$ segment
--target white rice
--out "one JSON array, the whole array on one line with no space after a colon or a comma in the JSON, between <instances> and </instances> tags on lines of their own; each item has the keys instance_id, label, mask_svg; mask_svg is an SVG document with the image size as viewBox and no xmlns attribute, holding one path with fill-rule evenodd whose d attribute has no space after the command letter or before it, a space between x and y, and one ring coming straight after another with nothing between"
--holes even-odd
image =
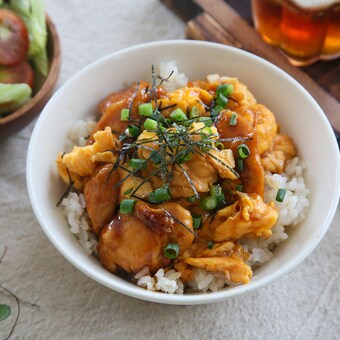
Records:
<instances>
[{"instance_id":1,"label":"white rice","mask_svg":"<svg viewBox=\"0 0 340 340\"><path fill-rule=\"evenodd\" d=\"M149 268L145 266L140 272L135 275L135 279L137 279L137 285L145 288L149 290L157 291L161 291L166 293L175 294L173 293L179 294L183 294L184 290L184 285L180 279L181 273L174 270L170 270L165 273L162 268L157 271L154 276L151 276L149 272Z\"/></svg>"},{"instance_id":2,"label":"white rice","mask_svg":"<svg viewBox=\"0 0 340 340\"><path fill-rule=\"evenodd\" d=\"M274 202L279 211L278 219L272 230L272 236L266 240L265 238L250 239L243 237L240 241L246 251L250 252L250 257L247 262L254 270L272 258L274 247L288 238L285 228L289 226L296 226L305 219L306 213L309 203L308 197L309 191L304 184L303 173L305 166L297 157L287 162L285 172L280 175L267 173L265 177L265 202ZM64 209L64 214L68 221L72 233L78 238L80 243L88 254L96 253L97 240L89 230L89 221L83 195L72 192L61 202ZM154 291L161 291L167 293L183 294L184 286L180 278L181 274L173 269L165 273L163 268L159 269L152 277L147 266L135 275L135 279L138 286ZM218 291L227 285L234 285L226 280L223 273L212 273L202 269L194 269L194 277L188 284L189 290L196 292ZM86 140L96 123L93 118L89 118L84 121L79 121L70 129L67 151L75 145L82 146L86 145ZM184 74L179 72L175 62L168 62L160 64L160 74L161 78L167 78L173 69L174 73L168 81L164 83L165 87L170 91L187 84L188 79ZM276 201L277 190L281 188L287 189L282 203ZM210 80L214 81L214 75L210 75Z\"/></svg>"},{"instance_id":3,"label":"white rice","mask_svg":"<svg viewBox=\"0 0 340 340\"><path fill-rule=\"evenodd\" d=\"M226 280L224 274L220 272L213 273L200 268L198 269L194 269L194 273L193 278L192 280L188 282L188 287L194 292L203 292L212 291L212 292L220 290L226 285Z\"/></svg>"},{"instance_id":4,"label":"white rice","mask_svg":"<svg viewBox=\"0 0 340 340\"><path fill-rule=\"evenodd\" d=\"M280 175L276 174L267 173L265 177L265 195L264 199L266 203L274 202L279 211L278 220L272 228L272 236L266 240L262 237L255 239L251 239L243 238L240 243L244 245L245 250L251 255L247 263L255 268L260 265L268 261L273 255L272 250L277 245L288 238L285 227L290 226L295 226L302 222L305 218L307 209L309 205L309 201L307 197L310 191L306 188L302 174L306 166L296 157L287 162L285 172ZM283 202L276 201L277 190L281 188L286 189L286 193Z\"/></svg>"},{"instance_id":5,"label":"white rice","mask_svg":"<svg viewBox=\"0 0 340 340\"><path fill-rule=\"evenodd\" d=\"M80 120L75 122L71 127L68 133L68 138L66 146L66 150L67 152L71 151L74 145L82 147L86 145L87 139L96 125L96 121L93 117L89 117L84 120Z\"/></svg>"},{"instance_id":6,"label":"white rice","mask_svg":"<svg viewBox=\"0 0 340 340\"><path fill-rule=\"evenodd\" d=\"M70 192L68 196L62 200L61 205L64 207L63 212L68 222L71 231L78 239L80 243L88 254L91 254L96 251L97 241L95 237L89 230L89 219L85 207L86 207L84 198L83 194L78 194L74 192Z\"/></svg>"}]
</instances>

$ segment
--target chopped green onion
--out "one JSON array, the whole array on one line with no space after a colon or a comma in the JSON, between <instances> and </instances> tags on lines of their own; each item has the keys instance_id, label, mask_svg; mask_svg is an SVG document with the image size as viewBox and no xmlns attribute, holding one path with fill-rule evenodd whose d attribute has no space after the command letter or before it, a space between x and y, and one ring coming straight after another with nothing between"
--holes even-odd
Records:
<instances>
[{"instance_id":1,"label":"chopped green onion","mask_svg":"<svg viewBox=\"0 0 340 340\"><path fill-rule=\"evenodd\" d=\"M187 117L185 113L179 108L178 108L174 110L170 113L170 119L171 117L172 121L178 122L187 120Z\"/></svg>"},{"instance_id":2,"label":"chopped green onion","mask_svg":"<svg viewBox=\"0 0 340 340\"><path fill-rule=\"evenodd\" d=\"M147 130L156 130L157 126L157 121L153 120L154 119L147 118L144 123L144 128Z\"/></svg>"},{"instance_id":3,"label":"chopped green onion","mask_svg":"<svg viewBox=\"0 0 340 340\"><path fill-rule=\"evenodd\" d=\"M201 215L192 215L193 225L193 229L196 230L200 228L201 224Z\"/></svg>"},{"instance_id":4,"label":"chopped green onion","mask_svg":"<svg viewBox=\"0 0 340 340\"><path fill-rule=\"evenodd\" d=\"M134 158L130 160L129 165L132 169L139 170L145 170L147 167L147 161L143 159L140 159Z\"/></svg>"},{"instance_id":5,"label":"chopped green onion","mask_svg":"<svg viewBox=\"0 0 340 340\"><path fill-rule=\"evenodd\" d=\"M160 203L167 200L171 199L170 192L169 194L168 188L163 187L157 189L153 192L150 193L148 198L151 203Z\"/></svg>"},{"instance_id":6,"label":"chopped green onion","mask_svg":"<svg viewBox=\"0 0 340 340\"><path fill-rule=\"evenodd\" d=\"M206 127L202 129L202 131L204 134L211 135L213 133L211 128L210 127Z\"/></svg>"},{"instance_id":7,"label":"chopped green onion","mask_svg":"<svg viewBox=\"0 0 340 340\"><path fill-rule=\"evenodd\" d=\"M139 105L138 110L140 116L144 116L148 117L152 115L153 114L153 110L152 103L144 103Z\"/></svg>"},{"instance_id":8,"label":"chopped green onion","mask_svg":"<svg viewBox=\"0 0 340 340\"><path fill-rule=\"evenodd\" d=\"M217 205L217 201L216 197L210 196L206 196L208 197L205 197L201 200L200 205L201 209L206 210L211 210L215 209Z\"/></svg>"},{"instance_id":9,"label":"chopped green onion","mask_svg":"<svg viewBox=\"0 0 340 340\"><path fill-rule=\"evenodd\" d=\"M126 195L130 194L133 190L133 188L131 188L127 190L122 194Z\"/></svg>"},{"instance_id":10,"label":"chopped green onion","mask_svg":"<svg viewBox=\"0 0 340 340\"><path fill-rule=\"evenodd\" d=\"M234 89L232 84L221 84L217 86L216 93L217 95L222 94L227 97L232 93Z\"/></svg>"},{"instance_id":11,"label":"chopped green onion","mask_svg":"<svg viewBox=\"0 0 340 340\"><path fill-rule=\"evenodd\" d=\"M222 189L220 185L214 185L211 187L210 194L211 196L216 197L221 195L222 193Z\"/></svg>"},{"instance_id":12,"label":"chopped green onion","mask_svg":"<svg viewBox=\"0 0 340 340\"><path fill-rule=\"evenodd\" d=\"M133 213L134 208L136 201L135 199L123 199L121 203L120 204L120 212L124 214L129 213Z\"/></svg>"},{"instance_id":13,"label":"chopped green onion","mask_svg":"<svg viewBox=\"0 0 340 340\"><path fill-rule=\"evenodd\" d=\"M224 108L223 106L219 105L215 105L213 108L213 112L215 116L219 114Z\"/></svg>"},{"instance_id":14,"label":"chopped green onion","mask_svg":"<svg viewBox=\"0 0 340 340\"><path fill-rule=\"evenodd\" d=\"M237 158L236 161L237 168L239 171L243 171L244 169L244 162L242 158Z\"/></svg>"},{"instance_id":15,"label":"chopped green onion","mask_svg":"<svg viewBox=\"0 0 340 340\"><path fill-rule=\"evenodd\" d=\"M224 148L224 147L223 143L219 142L216 142L215 145L215 147L219 149L219 150L223 150Z\"/></svg>"},{"instance_id":16,"label":"chopped green onion","mask_svg":"<svg viewBox=\"0 0 340 340\"><path fill-rule=\"evenodd\" d=\"M187 198L187 201L192 203L196 201L196 196L194 195L192 196Z\"/></svg>"},{"instance_id":17,"label":"chopped green onion","mask_svg":"<svg viewBox=\"0 0 340 340\"><path fill-rule=\"evenodd\" d=\"M283 202L286 192L286 189L282 188L281 188L279 189L278 189L276 197L276 201L281 202Z\"/></svg>"},{"instance_id":18,"label":"chopped green onion","mask_svg":"<svg viewBox=\"0 0 340 340\"><path fill-rule=\"evenodd\" d=\"M182 125L186 127L188 127L192 124L193 120L187 120L180 123L182 124Z\"/></svg>"},{"instance_id":19,"label":"chopped green onion","mask_svg":"<svg viewBox=\"0 0 340 340\"><path fill-rule=\"evenodd\" d=\"M230 118L229 125L232 126L236 126L237 124L237 115L236 113L232 113L231 117Z\"/></svg>"},{"instance_id":20,"label":"chopped green onion","mask_svg":"<svg viewBox=\"0 0 340 340\"><path fill-rule=\"evenodd\" d=\"M207 245L208 249L213 249L214 243L213 241L208 241Z\"/></svg>"},{"instance_id":21,"label":"chopped green onion","mask_svg":"<svg viewBox=\"0 0 340 340\"><path fill-rule=\"evenodd\" d=\"M226 206L226 202L224 193L222 191L222 194L216 197L217 201L217 205L216 209L219 210Z\"/></svg>"},{"instance_id":22,"label":"chopped green onion","mask_svg":"<svg viewBox=\"0 0 340 340\"><path fill-rule=\"evenodd\" d=\"M201 117L197 120L200 122L202 122L206 125L204 126L210 127L212 124L212 119L209 117Z\"/></svg>"},{"instance_id":23,"label":"chopped green onion","mask_svg":"<svg viewBox=\"0 0 340 340\"><path fill-rule=\"evenodd\" d=\"M216 198L217 202L216 208L219 210L220 209L226 204L225 197L224 192L223 194L222 187L219 185L215 185L211 187L210 194L211 196Z\"/></svg>"},{"instance_id":24,"label":"chopped green onion","mask_svg":"<svg viewBox=\"0 0 340 340\"><path fill-rule=\"evenodd\" d=\"M150 158L148 159L152 159L151 160L154 164L158 164L161 163L162 158L158 151L154 150L153 150L150 155Z\"/></svg>"},{"instance_id":25,"label":"chopped green onion","mask_svg":"<svg viewBox=\"0 0 340 340\"><path fill-rule=\"evenodd\" d=\"M238 151L239 156L243 159L247 158L250 154L250 151L247 145L246 144L242 144L240 145L239 145L237 149Z\"/></svg>"},{"instance_id":26,"label":"chopped green onion","mask_svg":"<svg viewBox=\"0 0 340 340\"><path fill-rule=\"evenodd\" d=\"M129 134L133 137L138 137L140 133L140 129L137 126L133 125L128 125L128 130Z\"/></svg>"},{"instance_id":27,"label":"chopped green onion","mask_svg":"<svg viewBox=\"0 0 340 340\"><path fill-rule=\"evenodd\" d=\"M199 107L193 106L190 111L189 115L189 119L190 117L191 119L199 117L200 113L198 108Z\"/></svg>"},{"instance_id":28,"label":"chopped green onion","mask_svg":"<svg viewBox=\"0 0 340 340\"><path fill-rule=\"evenodd\" d=\"M125 108L126 109L122 109L121 112L121 121L128 121L130 116L130 110Z\"/></svg>"},{"instance_id":29,"label":"chopped green onion","mask_svg":"<svg viewBox=\"0 0 340 340\"><path fill-rule=\"evenodd\" d=\"M236 186L235 190L241 192L243 191L243 185L238 183Z\"/></svg>"},{"instance_id":30,"label":"chopped green onion","mask_svg":"<svg viewBox=\"0 0 340 340\"><path fill-rule=\"evenodd\" d=\"M186 152L182 155L180 155L179 160L179 162L180 164L185 162L191 159L192 153L190 152Z\"/></svg>"},{"instance_id":31,"label":"chopped green onion","mask_svg":"<svg viewBox=\"0 0 340 340\"><path fill-rule=\"evenodd\" d=\"M165 125L169 125L168 124L167 120L160 112L156 111L149 117L157 122Z\"/></svg>"},{"instance_id":32,"label":"chopped green onion","mask_svg":"<svg viewBox=\"0 0 340 340\"><path fill-rule=\"evenodd\" d=\"M174 259L178 257L180 249L178 244L176 243L169 243L164 249L164 256L170 259Z\"/></svg>"},{"instance_id":33,"label":"chopped green onion","mask_svg":"<svg viewBox=\"0 0 340 340\"><path fill-rule=\"evenodd\" d=\"M228 98L226 96L221 93L220 93L215 101L215 103L223 107L224 109L227 106L228 102Z\"/></svg>"}]
</instances>

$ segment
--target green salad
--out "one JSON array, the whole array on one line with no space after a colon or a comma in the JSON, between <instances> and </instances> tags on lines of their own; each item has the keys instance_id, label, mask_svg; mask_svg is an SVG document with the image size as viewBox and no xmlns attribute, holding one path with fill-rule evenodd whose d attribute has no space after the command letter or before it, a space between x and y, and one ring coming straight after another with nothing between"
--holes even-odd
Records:
<instances>
[{"instance_id":1,"label":"green salad","mask_svg":"<svg viewBox=\"0 0 340 340\"><path fill-rule=\"evenodd\" d=\"M45 8L43 0L0 0L0 118L6 116L22 106L29 101L32 96L37 90L48 74L49 66L47 51L47 40L48 36L46 23Z\"/></svg>"}]
</instances>

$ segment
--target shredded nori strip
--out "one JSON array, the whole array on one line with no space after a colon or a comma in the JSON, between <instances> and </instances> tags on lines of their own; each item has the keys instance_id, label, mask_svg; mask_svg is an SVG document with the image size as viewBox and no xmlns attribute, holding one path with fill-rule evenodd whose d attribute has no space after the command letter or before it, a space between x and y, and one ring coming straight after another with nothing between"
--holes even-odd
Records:
<instances>
[{"instance_id":1,"label":"shredded nori strip","mask_svg":"<svg viewBox=\"0 0 340 340\"><path fill-rule=\"evenodd\" d=\"M70 192L73 188L74 184L74 182L71 178L70 172L69 171L67 167L66 166L66 170L68 175L69 181L69 185L68 187L57 203L56 206L58 207L61 203L64 198L67 197Z\"/></svg>"}]
</instances>

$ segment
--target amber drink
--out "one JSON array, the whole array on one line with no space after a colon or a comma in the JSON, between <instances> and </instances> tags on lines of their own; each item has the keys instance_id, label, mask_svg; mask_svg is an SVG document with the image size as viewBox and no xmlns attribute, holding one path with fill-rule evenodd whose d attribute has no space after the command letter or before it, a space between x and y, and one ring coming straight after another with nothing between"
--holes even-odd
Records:
<instances>
[{"instance_id":1,"label":"amber drink","mask_svg":"<svg viewBox=\"0 0 340 340\"><path fill-rule=\"evenodd\" d=\"M300 66L309 64L319 59L333 59L340 56L340 0L252 0L252 7L255 26L265 41L280 48L288 57L292 64Z\"/></svg>"}]
</instances>

